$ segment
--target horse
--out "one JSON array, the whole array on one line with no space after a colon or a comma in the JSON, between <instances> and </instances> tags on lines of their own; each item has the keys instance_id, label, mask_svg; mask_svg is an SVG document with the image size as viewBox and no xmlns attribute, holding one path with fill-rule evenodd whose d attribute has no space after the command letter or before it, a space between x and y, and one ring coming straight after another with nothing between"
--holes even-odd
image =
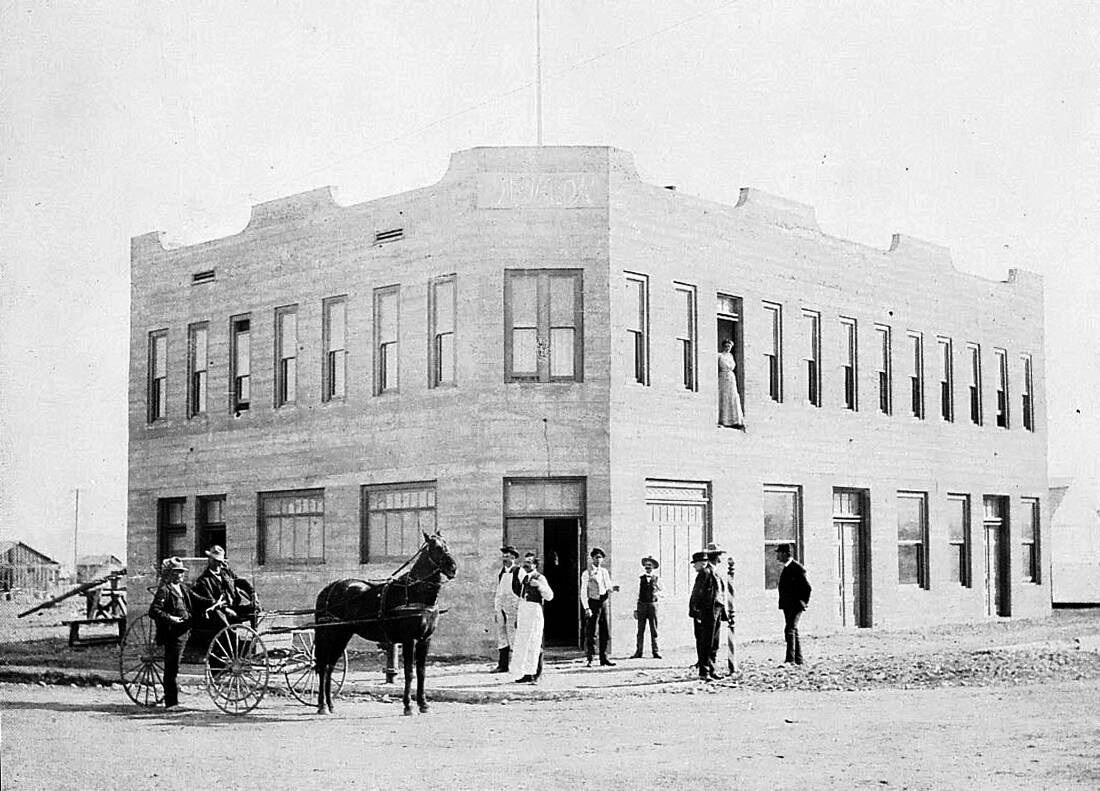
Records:
<instances>
[{"instance_id":1,"label":"horse","mask_svg":"<svg viewBox=\"0 0 1100 791\"><path fill-rule=\"evenodd\" d=\"M385 645L401 644L405 681L403 700L405 716L412 715L410 696L414 650L417 676L416 700L421 714L430 710L425 697L425 663L437 616L435 603L444 580L454 579L457 567L444 539L438 532L433 534L423 533L424 542L418 550L401 568L411 564L409 571L381 582L345 579L330 583L317 596L315 611L315 667L318 678L318 714L332 713L331 679L334 666L354 634L367 640Z\"/></svg>"}]
</instances>

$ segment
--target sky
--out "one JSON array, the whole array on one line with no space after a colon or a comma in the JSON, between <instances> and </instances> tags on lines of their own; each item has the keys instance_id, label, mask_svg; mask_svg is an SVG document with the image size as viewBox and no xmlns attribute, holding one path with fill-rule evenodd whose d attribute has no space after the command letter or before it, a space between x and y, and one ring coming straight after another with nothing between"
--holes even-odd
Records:
<instances>
[{"instance_id":1,"label":"sky","mask_svg":"<svg viewBox=\"0 0 1100 791\"><path fill-rule=\"evenodd\" d=\"M129 275L129 239L155 229L184 245L235 233L246 225L252 204L330 184L345 205L428 185L443 176L451 152L471 147L536 143L536 0L285 2L15 2L0 0L0 540L22 540L66 564L73 562L76 489L80 489L78 553L125 552ZM1010 268L1030 269L1045 277L1050 475L1100 479L1100 274L1100 4L1092 2L842 2L690 0L541 0L544 144L611 145L632 152L643 179L732 205L745 185L813 205L824 233L884 249L897 231L950 247L957 269L1001 281Z\"/></svg>"}]
</instances>

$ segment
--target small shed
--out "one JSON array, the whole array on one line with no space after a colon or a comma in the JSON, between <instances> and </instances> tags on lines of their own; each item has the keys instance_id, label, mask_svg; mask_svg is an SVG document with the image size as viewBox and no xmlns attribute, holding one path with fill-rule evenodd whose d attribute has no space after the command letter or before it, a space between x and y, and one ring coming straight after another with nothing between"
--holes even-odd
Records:
<instances>
[{"instance_id":1,"label":"small shed","mask_svg":"<svg viewBox=\"0 0 1100 791\"><path fill-rule=\"evenodd\" d=\"M122 571L126 565L118 558L111 554L100 554L98 555L88 555L80 556L77 561L77 576L76 580L78 584L102 578L115 572Z\"/></svg>"},{"instance_id":2,"label":"small shed","mask_svg":"<svg viewBox=\"0 0 1100 791\"><path fill-rule=\"evenodd\" d=\"M0 590L5 591L20 589L45 594L51 592L59 583L61 567L59 563L21 541L0 541Z\"/></svg>"},{"instance_id":3,"label":"small shed","mask_svg":"<svg viewBox=\"0 0 1100 791\"><path fill-rule=\"evenodd\" d=\"M1052 602L1055 606L1088 605L1100 604L1100 483L1083 478L1052 480L1050 489L1052 506L1051 531Z\"/></svg>"}]
</instances>

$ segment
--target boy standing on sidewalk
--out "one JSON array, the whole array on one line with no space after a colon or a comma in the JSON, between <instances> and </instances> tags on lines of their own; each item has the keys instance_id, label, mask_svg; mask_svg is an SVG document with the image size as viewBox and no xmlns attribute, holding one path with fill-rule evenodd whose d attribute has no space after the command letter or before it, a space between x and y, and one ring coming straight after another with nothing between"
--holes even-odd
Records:
<instances>
[{"instance_id":1,"label":"boy standing on sidewalk","mask_svg":"<svg viewBox=\"0 0 1100 791\"><path fill-rule=\"evenodd\" d=\"M659 578L654 572L659 566L658 561L650 555L641 560L644 572L639 579L639 588L636 608L637 630L636 650L632 658L641 659L646 625L649 625L652 652L653 658L657 659L661 658L658 648L658 622L657 605L661 588Z\"/></svg>"}]
</instances>

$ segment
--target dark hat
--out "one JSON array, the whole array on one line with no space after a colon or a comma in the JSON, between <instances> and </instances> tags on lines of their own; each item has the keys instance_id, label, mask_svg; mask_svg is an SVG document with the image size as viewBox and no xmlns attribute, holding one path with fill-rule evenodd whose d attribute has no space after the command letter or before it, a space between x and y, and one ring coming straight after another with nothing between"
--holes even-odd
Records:
<instances>
[{"instance_id":1,"label":"dark hat","mask_svg":"<svg viewBox=\"0 0 1100 791\"><path fill-rule=\"evenodd\" d=\"M790 544L785 543L775 545L775 550L777 554L782 553L789 555L793 555Z\"/></svg>"},{"instance_id":2,"label":"dark hat","mask_svg":"<svg viewBox=\"0 0 1100 791\"><path fill-rule=\"evenodd\" d=\"M707 553L704 551L699 551L694 553L693 553L691 561L692 563L701 562L705 562L707 559Z\"/></svg>"},{"instance_id":3,"label":"dark hat","mask_svg":"<svg viewBox=\"0 0 1100 791\"><path fill-rule=\"evenodd\" d=\"M654 557L650 556L646 556L641 559L641 564L644 566L647 562L651 564L654 568L659 568L660 564Z\"/></svg>"},{"instance_id":4,"label":"dark hat","mask_svg":"<svg viewBox=\"0 0 1100 791\"><path fill-rule=\"evenodd\" d=\"M510 555L514 558L519 558L519 554L517 549L511 545L507 545L500 548L500 553Z\"/></svg>"},{"instance_id":5,"label":"dark hat","mask_svg":"<svg viewBox=\"0 0 1100 791\"><path fill-rule=\"evenodd\" d=\"M538 558L536 553L532 551L529 551L524 554L524 558L527 559L527 558L531 558L537 561Z\"/></svg>"},{"instance_id":6,"label":"dark hat","mask_svg":"<svg viewBox=\"0 0 1100 791\"><path fill-rule=\"evenodd\" d=\"M592 548L590 552L590 557L595 557L598 555L606 558L606 554L603 549L597 546Z\"/></svg>"}]
</instances>

